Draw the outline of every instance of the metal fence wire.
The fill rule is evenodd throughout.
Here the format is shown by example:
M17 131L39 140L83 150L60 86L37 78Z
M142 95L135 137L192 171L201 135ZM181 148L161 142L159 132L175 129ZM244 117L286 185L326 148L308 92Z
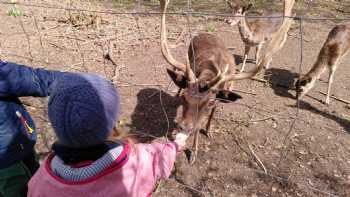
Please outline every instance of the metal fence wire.
M61 6L43 3L34 3L30 1L18 2L0 1L1 4L8 6L14 6L30 8L40 8L45 9L48 13L52 10L60 10L68 12L69 16L72 17L72 12L77 12L101 14L114 15L122 15L132 17L136 20L139 31L138 33L144 45L146 45L146 37L140 29L140 24L138 24L138 17L154 15L160 15L163 13L156 11L149 12L141 11L138 3L133 11L130 11L96 10L85 8L73 8L72 1L66 6ZM109 39L112 38L118 41L119 37L113 37L102 38L96 34L97 40L88 41L80 38L77 32L72 27L73 36L68 39L72 40L71 45L66 47L75 46L73 50L79 54L81 60L73 64L64 66L69 68L69 70L88 71L86 64L91 55L95 49L89 54L82 49L88 42L101 41L100 45L102 54L106 58L102 61L106 70L106 61L112 61L114 67L109 78L116 81L118 77L117 73L123 69L127 69L123 63L124 66L117 65L110 56L111 50ZM44 30L40 29L35 15L33 15L35 28L40 41L41 51L46 54L47 58L43 60L36 59L37 53L34 51L30 41L31 33L26 30L26 25L22 19L22 16L18 16L20 25L22 31L17 34L23 34L26 43L29 56L22 55L12 52L1 50L1 41L0 44L0 56L10 56L26 60L30 62L40 62L53 65L55 62L50 63L48 57L50 56L43 46L43 42L42 38ZM299 76L301 76L303 64L304 49L303 26L305 21L328 21L332 20L343 21L349 21L350 17L314 17L299 15L294 17L286 16L292 18L298 23L299 33L299 63L297 66ZM187 8L179 12L166 12L167 15L183 16L186 17L186 28L189 33L190 40L194 34L192 31L191 17L201 17L206 16L232 18L232 14L208 12L199 12L193 11L191 0L187 0ZM286 116L291 120L291 124L284 135L282 144L286 148L281 148L276 168L278 169L281 163L285 160L289 153L290 136L293 131L295 124L300 118L300 104L297 100L295 114L292 116ZM142 86L155 87L159 87L159 100L162 112L167 123L166 130L167 134L170 126L170 121L162 100L162 90L169 90L170 83L166 88L158 84L142 84ZM337 194L324 190L320 188L316 188L306 182L301 183L297 183L299 187L312 190L318 193L328 196L338 196ZM252 171L257 173L263 176L267 176L279 182L289 182L288 178L278 176L267 169L267 172L252 169ZM204 195L204 193L192 186L183 183L179 183L200 195ZM268 19L285 17L283 16L244 16L248 18L261 18ZM120 87L137 86L134 82L117 83ZM147 135L156 138L158 137L149 134L142 133L142 135ZM157 62L151 57L150 57L154 66ZM271 182L271 187L270 191L272 191L273 182ZM120 55L120 61L122 61L122 55ZM56 26L51 27L56 29ZM92 34L97 32L91 32ZM161 79L157 79L159 82ZM81 68L76 67L81 66Z

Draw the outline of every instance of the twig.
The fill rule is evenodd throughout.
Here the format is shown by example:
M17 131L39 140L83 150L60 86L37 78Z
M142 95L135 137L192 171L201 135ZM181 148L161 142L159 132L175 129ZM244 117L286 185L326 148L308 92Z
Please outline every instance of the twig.
M255 93L249 92L241 90L233 89L230 90L230 91L243 93L245 94L254 95L258 95Z
M44 49L43 45L42 34L41 32L38 24L37 21L35 14L32 12L34 23L36 28L39 35L40 46L41 46L42 53L44 53L45 50ZM48 64L49 60L49 53L50 52L46 51L46 61Z
M248 122L258 122L265 121L271 119L275 119L275 117L273 116L269 116L271 117L268 117L260 119L251 120Z
M261 82L264 83L268 83L268 81L267 80L255 77L250 78L255 81Z
M265 173L266 175L267 173L267 171L264 165L260 159L255 153L250 144L245 140L244 140L247 144L249 150L251 154L257 163L262 169Z
M118 87L125 87L140 86L149 86L162 87L162 85L156 84L138 84L127 82L123 82L128 84L119 84Z
M172 181L173 181L178 184L188 189L201 195L201 196L205 196L204 192L201 191L189 185L182 182L182 181L176 179L176 178L174 179L168 179Z
M252 156L253 157L255 161L258 165L264 172L266 175L267 173L267 171L265 167L261 161L258 157L254 152L250 146L250 144L245 140L244 140L247 145L249 149L249 152L243 148L235 136L234 139L234 140L239 148L249 156Z
M350 101L334 96L336 95L331 95L330 97L338 101L342 102L346 104L350 104ZM322 94L324 95L328 95L327 94L321 91L318 92Z
M68 35L56 35L44 34L45 36L50 37L63 38L71 40L82 41L87 41L84 39L76 37L72 37Z
M255 77L250 78L255 81L261 82L264 83L268 83L272 85L288 89L291 89L291 87L287 85L277 83L273 83L270 81L263 79Z
M111 62L115 67L116 69L118 67L117 63L114 61L110 53L111 53L109 49L107 52L108 53L105 53L103 57L105 57L103 58Z
M35 60L31 57L28 57L16 54L17 53L7 52L1 51L1 54L5 56L11 56L21 58L26 59L32 62L33 61Z
M295 34L289 33L288 31L288 36L294 37L295 38L299 40L301 38L299 37ZM310 40L303 38L303 41L308 42L310 42Z
M70 26L72 31L76 42L75 41L78 50L82 59L83 64L82 65L83 68L86 73L88 70L88 69L85 65L85 54L82 52L81 47L77 39L78 39L78 36L77 36L73 25L71 21ZM71 11L70 9L68 10L69 16L71 19L72 17ZM72 0L70 0L69 3L70 7L72 7L72 2L73 4Z
M84 63L82 62L78 62L80 63L76 63L71 65L66 65L63 67L67 67L69 68L63 70L69 71L69 69L72 69L80 72L82 71L73 67L80 65L81 65Z
M26 32L22 19L22 17L19 17L20 25L22 29L24 34L25 34L27 40L28 46L28 52L31 58L31 62L32 62L34 58L33 57L33 56L31 52L31 46L29 34Z
M83 46L91 43L98 42L104 42L115 39L119 37L123 37L130 34L130 32L127 33L123 35L118 35L105 38L100 38L92 40L87 41L81 44Z

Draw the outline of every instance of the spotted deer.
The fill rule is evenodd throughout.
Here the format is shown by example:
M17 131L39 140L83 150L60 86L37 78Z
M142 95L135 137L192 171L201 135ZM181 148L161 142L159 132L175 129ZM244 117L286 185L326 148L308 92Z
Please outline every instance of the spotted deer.
M247 5L241 1L235 0L236 1L226 0L227 3L231 9L234 18L227 21L231 26L238 25L239 32L242 40L244 44L244 54L242 66L239 72L243 72L245 67L246 63L251 47L256 47L255 59L255 63L258 64L258 59L262 48L265 43L271 40L273 33L277 32L277 31L281 25L283 18L281 17L283 13L279 13L271 12L264 16L268 18L253 18L249 19L245 17L248 10L252 7L252 3Z
M331 88L333 81L335 71L337 67L340 62L346 55L349 51L350 47L350 24L345 25L338 25L333 28L330 32L323 46L320 51L316 61L310 71L301 77L296 83L296 96L299 101L306 94L314 87L316 82L326 70L329 70L328 84L328 88L326 97L325 102L328 105L330 102L330 96Z
M173 81L179 88L183 89L181 96L183 103L177 108L177 114L175 119L178 129L194 133L194 140L193 147L194 151L190 159L191 165L195 162L198 150L198 145L199 131L206 115L209 115L206 125L206 132L208 137L212 137L210 130L211 123L218 101L233 102L242 97L230 90L230 81L250 78L256 73L242 73L236 74L235 69L236 65L233 57L225 46L222 40L212 34L202 33L196 36L191 40L188 52L188 64L177 61L172 55L169 50L167 38L167 34L165 16L169 0L160 0L162 12L161 23L161 50L165 60L175 69L167 69L168 74Z

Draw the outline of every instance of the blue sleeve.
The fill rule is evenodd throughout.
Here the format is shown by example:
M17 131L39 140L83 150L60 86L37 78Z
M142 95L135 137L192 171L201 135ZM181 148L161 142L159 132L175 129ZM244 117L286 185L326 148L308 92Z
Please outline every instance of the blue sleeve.
M16 97L29 96L44 97L49 96L50 92L50 87L54 80L61 76L65 74L64 72L55 71L51 71L43 69L34 69L30 67L10 62L4 62L0 61L0 97L12 97L12 96Z

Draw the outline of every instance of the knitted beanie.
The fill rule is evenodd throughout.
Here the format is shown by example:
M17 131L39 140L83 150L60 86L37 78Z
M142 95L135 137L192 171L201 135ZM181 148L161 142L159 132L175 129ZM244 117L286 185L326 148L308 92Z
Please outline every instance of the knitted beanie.
M99 76L90 74L74 73L69 73L58 79L52 84L51 89L48 108L48 115L60 144L68 147L81 148L101 144L107 139L116 123L119 110L119 96L117 90L111 83Z

